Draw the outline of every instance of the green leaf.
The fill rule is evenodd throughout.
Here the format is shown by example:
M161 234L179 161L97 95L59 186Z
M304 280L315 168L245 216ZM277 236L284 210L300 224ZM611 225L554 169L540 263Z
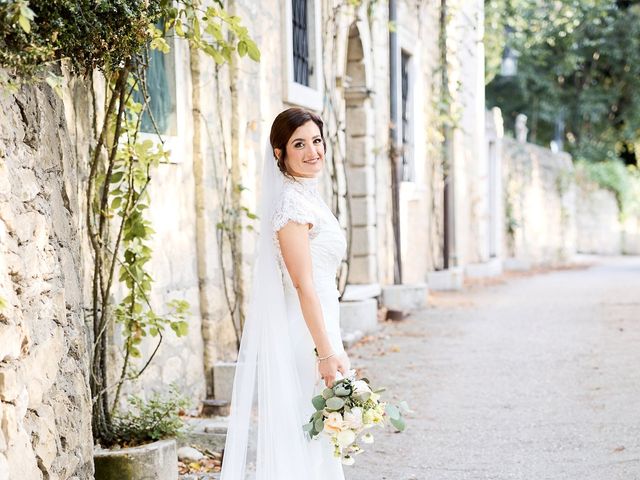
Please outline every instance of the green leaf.
M390 418L391 419L399 419L401 416L399 409L394 405L390 404L386 404L385 411Z
M406 426L404 419L402 417L398 418L390 418L390 422L397 430L401 432L405 430Z
M320 419L315 420L314 425L314 429L318 432L322 432L324 428L324 421L321 417Z
M260 52L257 46L252 40L246 38L245 42L247 46L247 51L250 58L255 61L258 62L260 61Z
M319 395L312 398L312 403L314 407L317 410L321 410L326 407L325 406L326 402L322 395Z
M327 410L335 411L339 410L344 407L345 402L342 398L338 397L331 397L333 398L329 398L326 402L326 406Z
M329 388L325 388L322 393L322 396L325 400L331 398L335 396L334 392L333 390Z
M19 24L26 33L30 33L31 32L31 28L29 20L24 16L21 13L18 20Z
M352 391L351 388L349 388L343 385L339 385L333 388L334 391L336 396L341 397L346 397L350 395Z
M110 179L110 183L117 183L121 181L124 175L124 172L122 171L114 173L113 173Z
M314 428L314 424L313 422L309 422L309 423L303 425L303 431L310 433L313 429Z
M244 57L247 53L248 47L247 49L247 44L243 41L239 41L237 47L238 53L240 57Z

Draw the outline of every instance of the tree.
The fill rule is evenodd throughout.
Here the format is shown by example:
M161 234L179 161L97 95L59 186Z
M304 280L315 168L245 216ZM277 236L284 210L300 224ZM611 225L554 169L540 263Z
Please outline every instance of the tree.
M623 158L629 163L636 163L640 153L640 97L636 93L640 88L640 2L605 0L557 0L553 2L517 0L485 0L487 74L487 107L499 106L503 111L507 128L512 128L516 114L521 113L528 115L531 141L545 145L558 136L564 143L566 149L576 157L591 161ZM519 52L517 75L510 77L499 75L501 57L505 45Z

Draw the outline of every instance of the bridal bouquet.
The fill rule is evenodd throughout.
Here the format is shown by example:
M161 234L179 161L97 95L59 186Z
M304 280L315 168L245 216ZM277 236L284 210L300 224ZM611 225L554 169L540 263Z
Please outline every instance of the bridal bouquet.
M367 378L356 380L355 371L351 370L345 378L337 380L332 388L325 388L321 395L316 396L312 399L312 403L316 410L311 416L309 423L303 426L304 431L308 433L311 439L322 434L327 435L334 448L335 457L341 457L343 464L352 465L355 461L353 457L363 451L358 442L370 444L374 441L373 436L368 430L375 426L384 427L388 422L399 431L403 431L406 426L401 412L410 412L406 402L401 402L398 406L380 401L380 393L386 389L372 389Z

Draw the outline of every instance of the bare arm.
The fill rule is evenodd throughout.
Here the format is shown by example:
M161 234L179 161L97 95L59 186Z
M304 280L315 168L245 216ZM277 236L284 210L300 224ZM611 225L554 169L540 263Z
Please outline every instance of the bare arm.
M313 282L311 257L308 232L310 224L302 224L291 221L278 231L278 238L284 262L298 294L302 312L304 318L320 357L326 357L335 353L329 341L319 299ZM345 373L343 361L338 356L333 356L319 363L320 372L327 386L332 385L335 379L336 370Z

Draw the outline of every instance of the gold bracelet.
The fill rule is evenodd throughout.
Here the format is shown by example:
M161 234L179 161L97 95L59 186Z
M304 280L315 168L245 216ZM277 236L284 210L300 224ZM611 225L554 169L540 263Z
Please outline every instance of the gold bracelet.
M324 360L325 360L332 357L336 355L335 352L325 357L318 357L318 362Z

